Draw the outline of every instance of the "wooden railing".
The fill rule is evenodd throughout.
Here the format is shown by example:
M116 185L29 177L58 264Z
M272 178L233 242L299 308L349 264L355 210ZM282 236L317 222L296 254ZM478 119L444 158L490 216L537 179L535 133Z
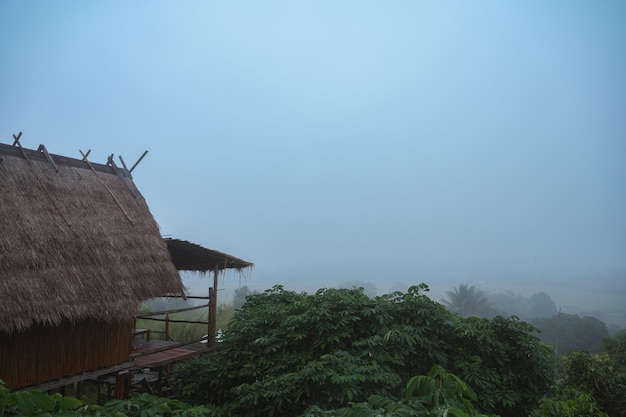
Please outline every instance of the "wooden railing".
M152 312L143 312L136 315L134 319L148 320L165 323L165 330L163 331L150 329L147 333L148 340L150 333L154 333L165 334L165 341L175 341L170 336L170 323L179 323L201 325L207 325L207 330L208 338L210 341L212 333L214 337L215 329L210 328L212 321L210 316L211 308L210 302L201 305L182 308L167 310ZM169 315L189 311L207 308L208 312L206 321L190 320L171 319ZM186 299L195 299L210 300L210 296L187 296ZM165 316L164 318L155 316ZM168 297L176 297L174 296L165 296ZM142 331L141 333L146 333Z

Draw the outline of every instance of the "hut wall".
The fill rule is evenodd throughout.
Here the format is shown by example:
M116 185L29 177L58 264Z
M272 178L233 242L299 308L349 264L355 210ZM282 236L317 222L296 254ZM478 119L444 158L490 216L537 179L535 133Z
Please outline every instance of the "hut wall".
M52 326L37 324L22 332L6 333L0 332L0 379L4 380L9 388L13 389L37 384L63 377L112 366L128 361L131 352L132 322L116 322L110 323L92 320L75 323L64 322L60 325Z

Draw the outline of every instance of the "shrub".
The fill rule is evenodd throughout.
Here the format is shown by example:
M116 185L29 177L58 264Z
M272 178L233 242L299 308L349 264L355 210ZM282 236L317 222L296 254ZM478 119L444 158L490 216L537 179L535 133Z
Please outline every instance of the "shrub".
M174 385L182 400L194 403L221 405L231 415L297 415L312 405L325 409L338 409L352 402L365 402L374 394L393 399L402 398L403 388L413 376L428 374L435 364L458 375L476 392L481 410L513 417L526 415L547 389L552 373L550 350L530 334L531 326L514 318L464 319L423 295L429 288L422 284L408 290L374 298L367 297L361 289L322 289L311 295L287 291L279 286L250 298L235 316L221 344L202 358L179 365L175 374Z

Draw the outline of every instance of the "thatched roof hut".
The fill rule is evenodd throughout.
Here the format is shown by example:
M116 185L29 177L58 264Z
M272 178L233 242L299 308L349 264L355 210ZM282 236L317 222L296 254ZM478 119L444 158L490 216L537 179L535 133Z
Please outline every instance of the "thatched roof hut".
M34 325L53 325L90 319L108 322L132 319L142 300L168 293L182 293L181 280L157 225L144 199L135 186L128 171L113 165L91 164L83 160L51 155L51 161L40 151L23 149L19 146L0 144L0 301L0 332L11 333L24 330Z

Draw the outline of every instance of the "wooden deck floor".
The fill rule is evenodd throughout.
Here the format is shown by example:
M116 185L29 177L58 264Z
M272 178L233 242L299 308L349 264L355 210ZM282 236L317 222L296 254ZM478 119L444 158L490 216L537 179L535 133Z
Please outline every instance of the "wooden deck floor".
M177 342L172 342L156 340L147 341L135 339L133 342L135 348L131 355L131 359L134 359L134 367L138 368L142 368L154 366L159 366L186 359L189 359L195 355L206 352L206 345L194 344L182 346Z

